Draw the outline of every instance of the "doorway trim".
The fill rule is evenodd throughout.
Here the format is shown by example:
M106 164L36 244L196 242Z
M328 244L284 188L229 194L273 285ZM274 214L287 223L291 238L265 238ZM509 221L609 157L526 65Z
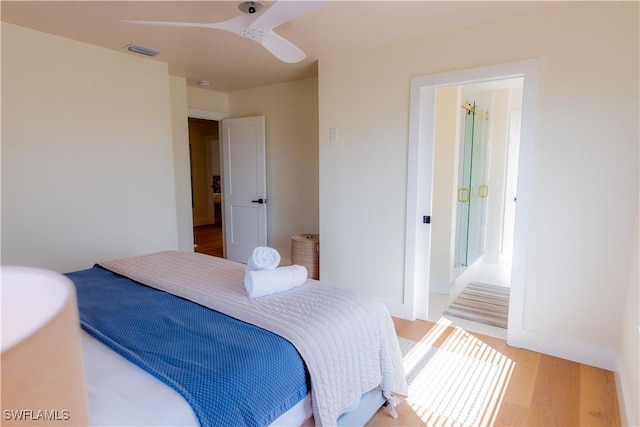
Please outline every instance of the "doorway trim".
M188 108L187 113L188 113L188 117L209 120L220 121L228 117L227 113L216 111L191 108Z
M514 233L512 271L507 340L511 345L520 346L524 338L524 308L526 292L526 274L529 234L531 215L535 133L536 126L539 73L539 60L527 60L415 77L411 79L407 181L407 191L404 299L401 312L409 319L428 319L431 232L429 225L423 223L424 216L430 216L432 199L435 125L435 95L438 88L519 77L524 77L522 108L522 120L517 191L516 223Z

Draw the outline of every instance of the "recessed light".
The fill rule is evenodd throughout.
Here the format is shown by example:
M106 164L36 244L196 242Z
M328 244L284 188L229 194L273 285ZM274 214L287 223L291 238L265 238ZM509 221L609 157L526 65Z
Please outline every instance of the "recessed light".
M206 87L210 86L210 81L206 80L202 80L197 83L201 86L205 86Z

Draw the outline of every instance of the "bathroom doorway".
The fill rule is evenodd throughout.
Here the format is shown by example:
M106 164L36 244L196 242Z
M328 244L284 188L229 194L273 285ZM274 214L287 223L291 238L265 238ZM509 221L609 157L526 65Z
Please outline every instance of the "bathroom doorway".
M436 91L436 135L434 151L433 217L447 217L432 225L432 239L429 308L428 320L438 321L459 294L471 283L510 287L517 178L520 128L518 119L522 109L523 77L441 88ZM506 338L507 329L461 321L452 318L453 322L468 330Z
M441 115L436 113L436 92L440 95L442 89L455 92L460 85L480 84L515 78L523 78L521 126L517 176L517 205L513 235L513 254L511 262L507 342L516 345L521 342L525 333L524 322L524 310L526 298L528 247L532 218L533 166L538 103L539 60L526 60L413 77L411 81L407 185L407 194L405 248L406 252L405 263L404 299L399 309L408 317L428 320L432 290L431 269L442 267L450 274L448 262L434 263L432 258L437 250L447 260L453 257L453 247L450 243L446 251L438 244L434 226L437 222L447 224L448 238L452 236L454 204L450 195L455 194L456 186L452 176L448 185L433 185L437 178L436 145L438 135L435 118L442 119ZM451 215L436 216L437 191L444 188L449 196L443 199ZM452 98L452 120L457 120L462 96ZM495 219L490 207L486 218ZM447 126L440 128L456 131L457 127ZM449 275L442 285L450 286ZM485 250L489 241L485 241ZM488 220L487 227L492 223Z

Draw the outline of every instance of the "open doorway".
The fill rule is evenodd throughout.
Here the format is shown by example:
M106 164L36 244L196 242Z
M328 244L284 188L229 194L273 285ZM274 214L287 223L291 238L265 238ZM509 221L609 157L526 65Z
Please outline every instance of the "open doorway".
M522 345L527 336L524 324L524 308L526 304L527 266L532 206L533 169L539 76L539 60L527 60L427 75L411 78L411 87L407 182L407 213L405 244L406 250L404 300L392 308L403 316L428 320L431 285L430 280L431 262L432 240L432 224L449 218L432 215L436 106L436 90L443 88L520 77L524 78L517 180L517 205L513 235L513 253L511 264L508 316L507 343L515 346Z
M436 106L432 214L441 220L432 224L432 239L429 306L429 320L437 321L443 316L455 325L473 331L506 339L516 197L520 127L519 119L522 109L523 77L516 77L440 88L436 90Z
M218 121L193 118L189 117L188 121L189 127L190 162L191 170L192 210L194 229L194 251L218 257L224 257L224 247L223 243L224 229L222 211L221 171Z

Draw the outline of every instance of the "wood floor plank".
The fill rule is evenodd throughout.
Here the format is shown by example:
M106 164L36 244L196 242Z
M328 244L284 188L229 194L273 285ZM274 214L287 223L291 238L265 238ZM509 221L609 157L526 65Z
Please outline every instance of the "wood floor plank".
M403 427L426 426L426 424L416 410L411 407L406 401L395 407L399 417L394 419L386 408L381 408L371 420L365 425L368 427Z
M580 426L613 426L620 425L620 417L616 392L615 378L612 372L597 368L585 365L580 365Z
M398 318L393 318L394 325L398 335L415 341L419 341L426 339L435 343L443 339L441 334L445 334L448 336L451 332L450 328L439 326L441 325L434 325L433 323L420 320L410 321Z
M542 410L538 408L532 408L524 407L508 402L503 402L495 421L494 426L514 427L519 426L543 426L543 417Z
M541 411L543 416L542 425L549 426L572 426L579 425L580 385L580 367L578 363L550 356L543 356L540 360L535 391L531 407Z
M531 408L537 378L541 355L538 353L522 349L513 349L516 351L507 352L507 356L516 360L514 368L505 397L505 402L510 403L525 408Z

